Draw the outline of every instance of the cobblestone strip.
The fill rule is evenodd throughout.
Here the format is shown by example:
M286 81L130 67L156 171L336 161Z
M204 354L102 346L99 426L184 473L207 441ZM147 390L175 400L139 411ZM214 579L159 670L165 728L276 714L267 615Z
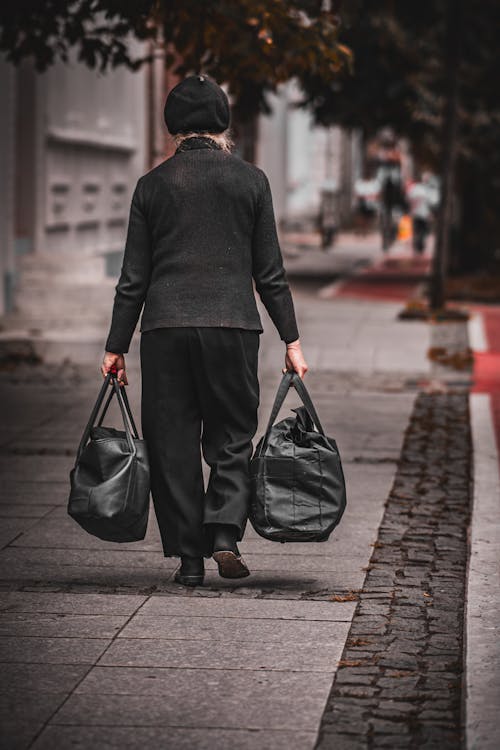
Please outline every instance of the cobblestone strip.
M463 621L468 529L471 492L471 444L467 393L432 394L421 393L417 398L404 441L401 458L349 635L323 717L316 750L351 750L381 748L459 749L462 744L461 717L461 685L463 662Z

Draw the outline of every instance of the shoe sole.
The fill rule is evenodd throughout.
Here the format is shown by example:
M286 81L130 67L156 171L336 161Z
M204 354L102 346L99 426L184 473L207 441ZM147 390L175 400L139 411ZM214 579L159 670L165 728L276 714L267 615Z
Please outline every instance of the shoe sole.
M224 578L234 579L243 578L249 576L250 572L247 567L242 558L231 551L218 551L213 554L213 559L217 562L219 570L219 575Z
M174 581L182 585L191 587L202 586L204 581L204 576L185 576L177 574L174 577Z

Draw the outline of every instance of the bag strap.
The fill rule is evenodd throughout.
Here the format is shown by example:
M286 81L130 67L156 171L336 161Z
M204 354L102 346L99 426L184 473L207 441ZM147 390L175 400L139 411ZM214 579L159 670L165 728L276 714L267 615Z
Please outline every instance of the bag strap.
M277 391L260 450L258 455L261 456L267 446L269 434L289 390L290 386L294 386L302 402L320 433L325 436L324 431L316 411L309 394L302 380L295 371L286 371L283 376Z
M125 400L122 393L122 388L118 384L116 376L112 374L111 381L114 389L121 413L126 435L127 441L131 450L132 455L136 455L136 446L134 442L132 433L127 418L127 411L125 407Z
M137 430L131 412L127 396L123 397L121 389L116 380L116 373L109 371L106 376L97 398L82 436L77 452L75 463L76 466L87 443L90 435L91 430L95 423L96 419L105 397L108 386L111 384L112 388L111 392L107 400L103 414L99 422L99 426L102 422L103 416L106 412L113 396L116 395L123 420L127 440L132 453L136 454L136 447L133 440L133 436L138 438ZM127 420L127 415L130 416L132 428L136 434L132 435L130 426Z
M132 413L129 402L127 393L124 386L120 390L126 410L127 414L133 434L136 439L139 439L139 435L137 429ZM115 394L114 387L110 392L98 422L98 426L101 426L109 406L112 399Z
M322 425L309 393L303 381L297 373L293 371L293 384L302 402L303 403L321 435L326 435Z
M89 419L83 433L77 452L75 467L78 462L90 435L90 431L94 424L96 418L105 396L111 377L111 372L108 372L106 376L93 408L92 409Z

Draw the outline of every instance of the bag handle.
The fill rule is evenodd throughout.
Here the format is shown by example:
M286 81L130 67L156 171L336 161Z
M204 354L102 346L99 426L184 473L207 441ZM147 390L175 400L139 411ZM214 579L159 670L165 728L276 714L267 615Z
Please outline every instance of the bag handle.
M75 467L78 462L90 436L90 432L94 424L105 397L107 389L111 382L112 389L107 401L104 411L105 413L114 394L116 395L120 409L125 429L126 437L132 454L136 454L136 449L130 427L127 420L127 413L131 420L132 428L135 434L134 436L138 437L137 430L131 414L130 407L127 396L123 397L121 389L116 380L116 373L110 370L106 375L105 379L97 398L82 436L77 452ZM102 417L99 423L102 424Z
M278 413L281 408L290 387L293 385L313 422L321 434L325 436L325 433L309 394L302 380L295 371L286 371L283 376L280 384L278 388L259 453L260 457L267 446L270 432Z
M129 402L127 393L125 388L120 388L120 393L123 399L124 404L133 434L136 439L139 439L139 435L137 429L132 413ZM110 391L109 395L98 422L98 426L101 426L109 406L112 399L115 394L114 388Z
M309 393L303 381L297 373L293 371L293 384L301 400L317 428L320 433L325 436L325 432L311 398Z

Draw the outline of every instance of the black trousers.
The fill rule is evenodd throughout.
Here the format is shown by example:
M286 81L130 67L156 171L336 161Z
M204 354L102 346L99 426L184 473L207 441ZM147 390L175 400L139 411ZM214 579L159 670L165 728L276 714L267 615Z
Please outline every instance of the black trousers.
M259 332L235 328L193 327L169 327L142 332L140 345L142 380L142 432L147 443L150 462L152 496L165 556L211 556L213 549L213 524L231 524L238 528L238 539L242 539L248 515L250 492L248 467L252 451L252 441L257 428L257 411L259 403L259 385L257 376ZM206 492L203 483L201 451L211 471Z

